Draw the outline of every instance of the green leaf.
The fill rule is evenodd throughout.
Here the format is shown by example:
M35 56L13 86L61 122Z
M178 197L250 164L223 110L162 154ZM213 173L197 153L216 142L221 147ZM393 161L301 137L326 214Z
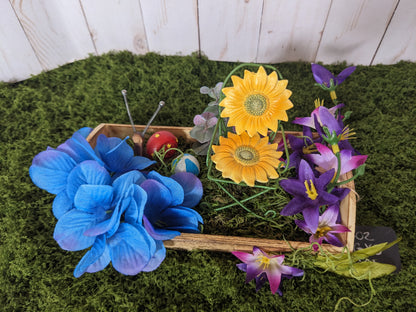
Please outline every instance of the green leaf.
M401 240L401 238L399 238L390 243L382 243L366 248L358 250L349 254L347 253L336 255L331 255L317 256L314 265L325 270L333 272L341 275L358 279L371 279L380 277L394 272L397 268L393 265L380 263L369 261L362 261L393 246Z
M332 268L328 268L329 271L348 277L353 278L360 280L367 279L372 279L381 277L390 274L396 270L396 266L393 265L369 261L354 263L349 269L347 266L343 266Z

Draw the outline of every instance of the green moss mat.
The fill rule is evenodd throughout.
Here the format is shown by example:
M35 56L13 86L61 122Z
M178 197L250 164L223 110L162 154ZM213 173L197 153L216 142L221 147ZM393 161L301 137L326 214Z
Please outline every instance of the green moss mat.
M244 284L245 275L234 266L239 261L230 254L199 251L190 252L169 250L166 259L156 271L131 277L122 276L110 266L101 272L75 279L71 273L84 252L67 252L60 249L52 238L55 221L51 210L52 196L34 186L28 176L28 169L34 156L48 146L56 147L81 126L94 127L100 123L128 123L120 91L127 88L131 110L137 124L144 124L152 114L159 101L163 99L167 103L153 124L192 126L192 116L201 112L210 99L198 92L201 85L213 86L224 78L235 64L209 61L195 57L164 57L153 54L137 57L125 52L95 57L70 64L20 83L0 86L0 311L285 311L331 311L340 297L347 296L359 303L365 303L370 297L368 282L343 278L331 273L322 274L311 270L306 271L305 280L293 279L284 283L284 296L272 295L266 286L256 294L254 283ZM357 206L357 224L390 226L404 239L399 243L403 268L400 273L372 281L377 293L371 303L363 308L356 308L346 300L340 304L339 311L414 311L416 263L415 241L416 165L416 64L403 62L390 66L358 66L356 71L338 90L337 94L353 112L350 124L357 132L356 148L369 156L366 175L356 181L360 200ZM289 112L289 118L308 115L317 96L329 101L328 94L314 86L309 63L285 63L278 66L285 78L289 79L289 89L293 91L292 100L296 107ZM335 72L340 72L345 65L329 66ZM288 124L287 128L296 128Z

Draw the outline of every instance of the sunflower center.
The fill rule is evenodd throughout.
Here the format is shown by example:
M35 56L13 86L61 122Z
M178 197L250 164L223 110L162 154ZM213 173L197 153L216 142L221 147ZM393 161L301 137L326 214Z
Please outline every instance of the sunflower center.
M259 159L259 155L257 151L253 148L249 146L241 146L237 148L235 152L235 156L238 161L244 165L252 165L257 163Z
M266 110L268 106L267 99L266 97L260 94L252 94L248 96L247 96L244 103L245 110L251 115L256 116L261 116Z

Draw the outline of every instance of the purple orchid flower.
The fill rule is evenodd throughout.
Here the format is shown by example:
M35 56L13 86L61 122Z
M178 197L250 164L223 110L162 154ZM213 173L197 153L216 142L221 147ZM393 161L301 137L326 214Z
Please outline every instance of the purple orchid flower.
M317 64L312 63L311 66L313 76L316 82L320 85L328 89L334 88L338 85L339 85L349 76L355 71L356 67L354 66L349 67L345 69L339 74L335 77L329 70L322 66Z
M283 209L280 214L284 216L290 216L302 212L306 223L312 231L316 231L319 223L319 208L322 206L335 204L345 197L349 190L343 191L339 193L327 193L327 187L334 175L335 170L333 168L316 178L311 167L305 160L301 160L298 172L298 178L287 179L280 181L280 185L285 191L294 196L294 197Z
M267 278L269 281L270 289L273 294L277 292L282 296L282 292L280 288L282 277L290 278L294 276L298 277L304 274L303 270L289 266L283 265L285 255L269 255L259 248L254 246L253 249L253 254L249 253L237 251L231 253L244 263L237 264L237 267L241 270L247 273L246 278L246 283L248 283L255 278L256 282L256 290L258 291L264 284Z
M319 218L319 222L317 230L313 231L309 228L304 220L295 220L296 225L306 232L312 235L309 238L310 244L315 242L321 245L323 241L327 241L330 244L339 247L345 246L336 235L338 233L350 232L350 230L345 226L337 223L339 215L339 205L330 205L325 211ZM318 246L314 244L312 248L316 251L320 250Z
M324 145L317 143L315 145L317 149L320 154L310 154L305 156L307 159L318 166L319 166L318 171L322 171L325 172L332 169L336 172L338 169L338 160L336 156L331 149ZM340 153L341 164L341 168L340 175L344 174L350 171L355 169L364 164L367 159L368 155L362 155L352 156L352 150L341 150Z

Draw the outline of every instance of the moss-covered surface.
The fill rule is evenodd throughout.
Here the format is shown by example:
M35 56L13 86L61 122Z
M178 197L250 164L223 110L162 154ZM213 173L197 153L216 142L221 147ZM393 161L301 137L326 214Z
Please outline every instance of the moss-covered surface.
M166 259L156 271L131 277L122 276L110 266L101 272L75 279L71 273L84 252L67 252L60 249L52 237L55 221L51 210L52 196L34 186L28 175L28 169L34 156L48 146L56 147L81 126L94 127L100 123L129 123L119 90L127 89L131 110L137 124L144 124L152 114L158 102L163 99L167 104L153 124L192 126L192 117L203 110L210 99L198 92L201 85L213 86L224 78L235 64L209 61L195 57L164 57L153 54L138 57L125 52L91 58L73 63L13 85L0 84L0 306L2 311L281 311L331 311L339 298L347 296L359 303L367 302L371 293L367 282L343 278L331 273L323 274L307 269L304 280L296 279L284 282L284 296L272 295L266 287L256 293L253 283L244 284L245 275L234 266L239 261L230 254L201 251L186 252L169 250ZM369 156L365 176L355 181L360 200L357 205L357 224L387 226L392 227L403 239L399 244L403 268L400 273L372 281L377 293L371 303L363 308L357 308L344 300L339 307L339 311L414 311L416 263L415 243L416 163L416 64L402 62L395 65L359 66L356 71L338 90L337 94L353 112L349 125L357 131L356 149ZM308 115L317 96L329 100L325 92L314 86L309 63L285 63L278 66L293 93L291 98L295 106L289 113L290 118ZM341 71L345 65L329 66L335 72ZM217 217L216 222L227 223L227 218ZM295 128L288 123L287 128Z

